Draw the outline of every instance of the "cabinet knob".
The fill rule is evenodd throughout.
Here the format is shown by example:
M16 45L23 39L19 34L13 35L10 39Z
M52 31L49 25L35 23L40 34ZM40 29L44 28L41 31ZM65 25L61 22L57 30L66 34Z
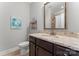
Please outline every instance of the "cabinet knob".
M64 53L64 56L68 56L68 54Z

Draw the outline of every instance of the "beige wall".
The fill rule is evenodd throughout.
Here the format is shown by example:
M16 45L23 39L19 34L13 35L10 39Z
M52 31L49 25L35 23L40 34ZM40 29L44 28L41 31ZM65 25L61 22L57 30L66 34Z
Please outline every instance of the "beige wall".
M44 5L43 4L45 3L41 2L33 2L30 7L30 19L33 20L31 19L36 18L37 22L37 31L42 31L43 29L43 24L44 18L43 9Z
M28 29L30 17L28 16L30 16L29 13L30 12L29 5L28 3L22 3L18 2L20 3L16 2L13 3L9 2L11 3L7 2L3 2L5 3L0 2L0 51L2 48L2 50L14 47L18 45L18 43L22 42L22 41L26 40L27 36L26 38L27 31L27 27ZM23 22L22 27L20 30L11 30L10 27L10 16L15 16L22 19L22 24Z
M68 29L66 30L73 32L79 32L79 2L69 2L71 3L67 2L66 5L66 13L67 19L66 17L67 23L67 25ZM43 23L44 25L43 20L44 20L43 16L44 18L43 13L43 3L41 2L37 2L39 3L32 3L31 8L31 21L33 17L36 17L38 22L38 30L44 29L43 28Z
M69 2L71 3L66 3L66 14L67 18L65 19L67 19L68 31L75 32L79 32L79 2Z

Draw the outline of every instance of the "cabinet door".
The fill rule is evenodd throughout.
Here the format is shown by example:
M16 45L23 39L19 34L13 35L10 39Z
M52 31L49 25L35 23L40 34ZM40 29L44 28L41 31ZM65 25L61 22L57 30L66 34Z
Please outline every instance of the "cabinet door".
M57 56L68 56L69 54L69 52L65 50L67 50L68 49L55 45L54 46L54 55Z
M29 55L31 56L35 56L35 44L34 44L30 42L29 45Z
M52 56L52 53L49 52L40 47L36 46L36 56Z
M37 41L36 39L36 44L47 50L52 53L53 51L53 44L49 42L39 39Z
M37 38L30 36L29 37L29 41L35 43L35 39Z

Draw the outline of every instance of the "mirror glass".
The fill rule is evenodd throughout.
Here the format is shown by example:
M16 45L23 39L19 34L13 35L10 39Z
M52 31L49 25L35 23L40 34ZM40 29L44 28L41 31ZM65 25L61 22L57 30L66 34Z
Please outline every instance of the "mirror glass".
M65 19L65 2L50 2L46 4L45 4L44 8L45 6L44 13L44 17L45 15L44 20L44 28L51 28L51 22L53 21L55 24L55 28L64 29L65 29L66 26L64 25L66 24ZM54 20L50 19L53 18L52 17L56 19Z

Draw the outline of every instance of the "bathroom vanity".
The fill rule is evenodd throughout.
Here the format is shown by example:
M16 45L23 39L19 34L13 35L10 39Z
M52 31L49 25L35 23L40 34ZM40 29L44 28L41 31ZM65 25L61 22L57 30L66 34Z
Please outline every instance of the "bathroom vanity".
M29 55L32 56L79 56L79 33L78 35L73 33L78 32L79 32L78 24L75 23L78 22L79 22L79 21L77 21L77 18L73 15L73 17L71 17L71 14L73 14L71 11L71 8L77 10L77 9L71 7L72 6L72 3L70 7L70 5L70 3L68 7L68 5L65 5L69 3L63 2L48 2L44 4L44 31L46 30L52 34L44 33L38 33L30 34L29 37L29 42L30 40L29 46L30 52L29 50ZM64 34L61 34L63 30ZM59 32L59 34L55 33L58 32ZM75 20L74 18L75 18L76 18ZM75 15L76 16L78 15ZM72 19L74 20L71 20ZM72 34L69 34L70 33Z
M29 46L30 52L29 50L29 55L32 56L79 56L79 38L70 37L58 35L52 35L44 33L37 33L33 34L30 34L29 37L29 41L30 41Z

